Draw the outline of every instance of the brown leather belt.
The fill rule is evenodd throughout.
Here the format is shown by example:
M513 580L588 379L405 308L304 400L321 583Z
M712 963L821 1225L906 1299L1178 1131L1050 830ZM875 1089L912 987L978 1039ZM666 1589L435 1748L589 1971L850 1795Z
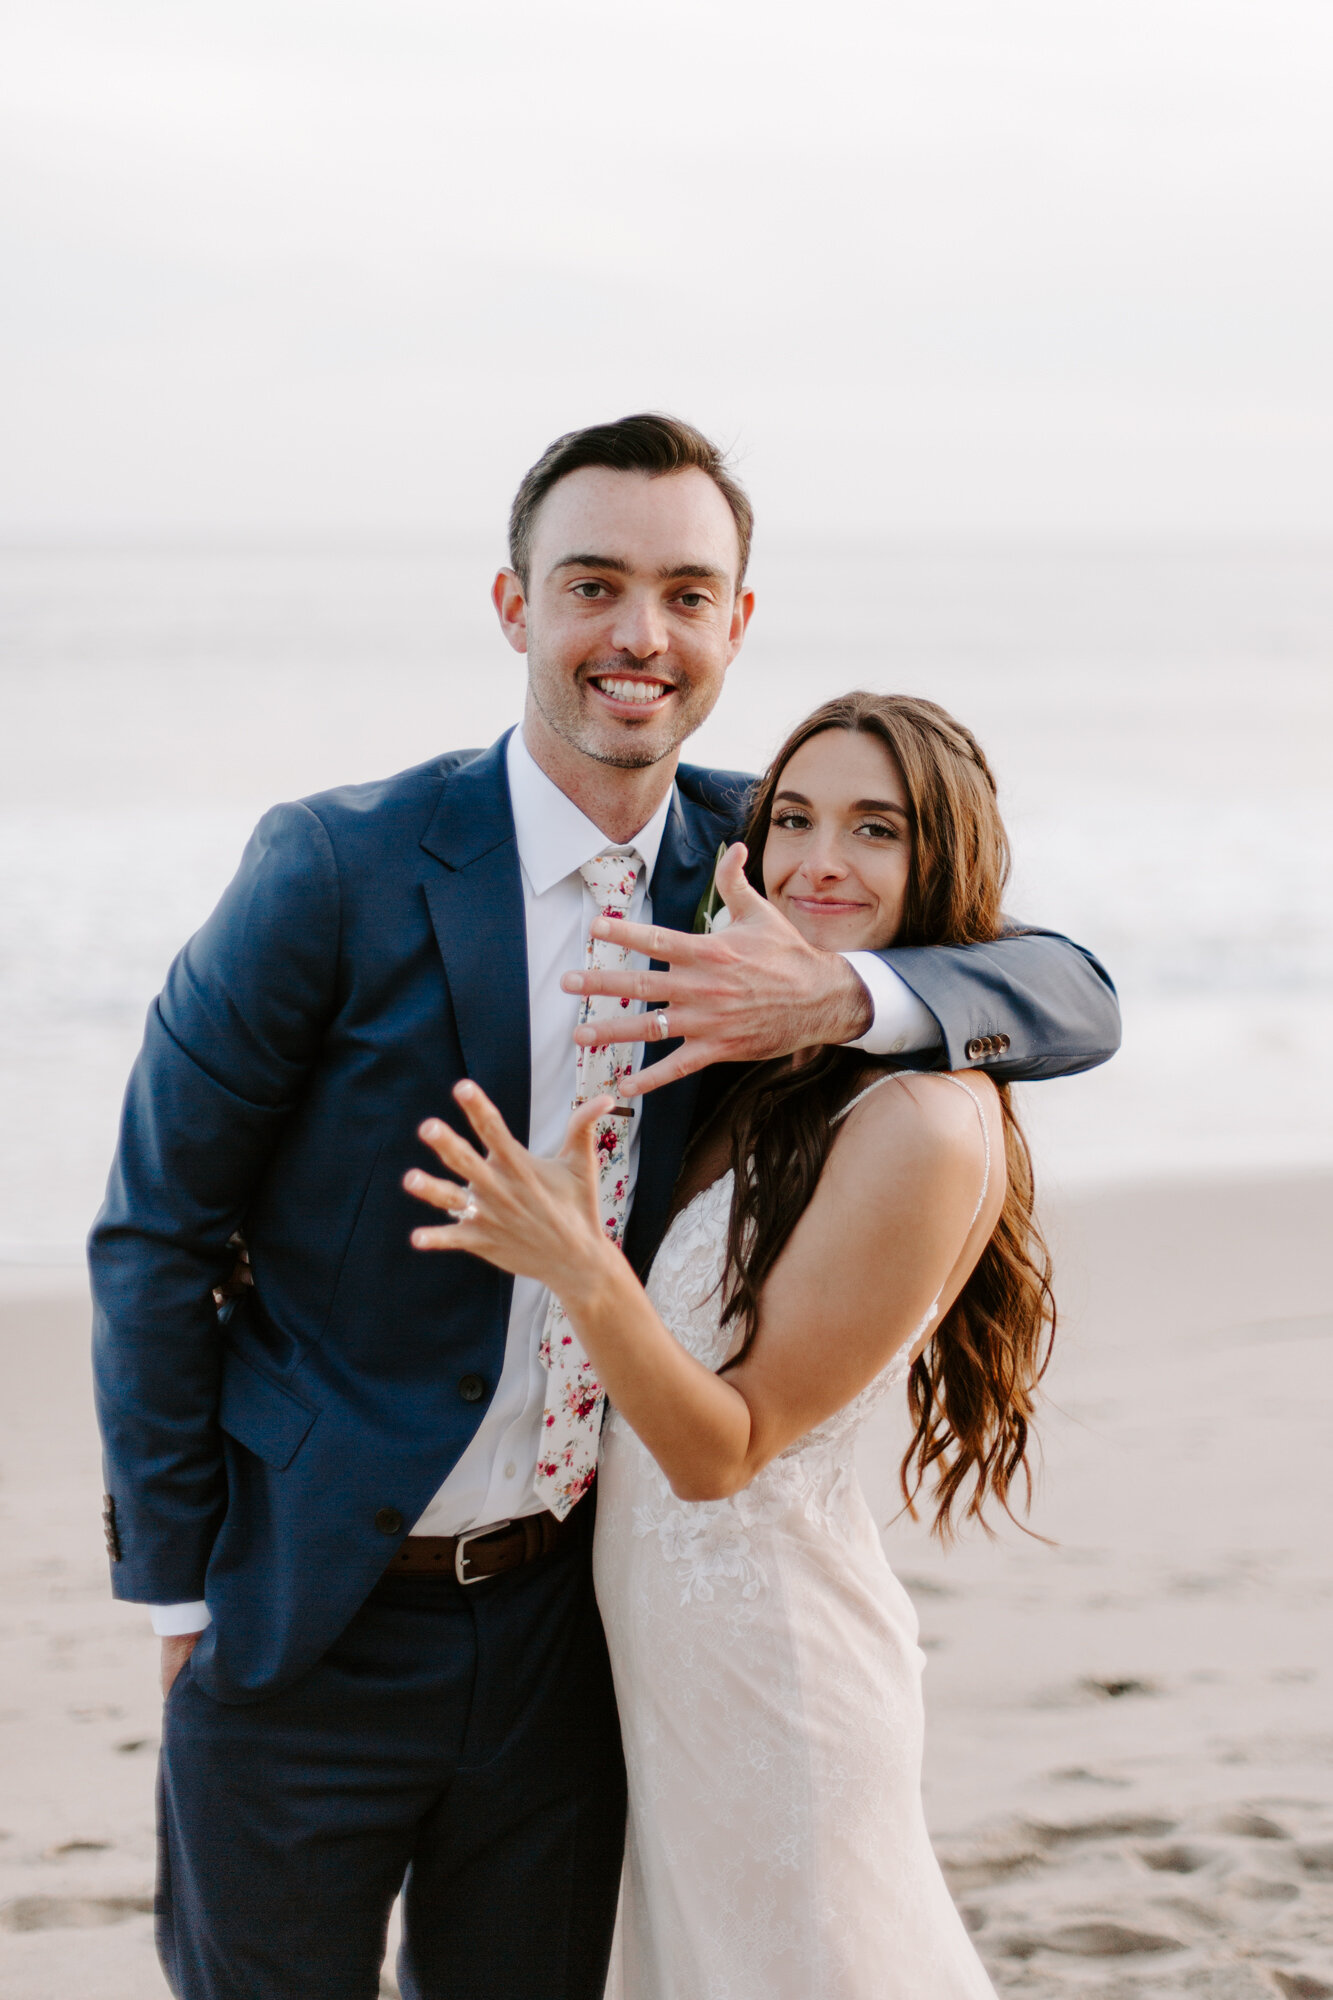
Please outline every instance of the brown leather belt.
M431 1575L470 1585L515 1569L555 1551L573 1538L578 1510L574 1510L562 1522L547 1510L509 1522L489 1524L457 1536L408 1536L388 1565L386 1575Z

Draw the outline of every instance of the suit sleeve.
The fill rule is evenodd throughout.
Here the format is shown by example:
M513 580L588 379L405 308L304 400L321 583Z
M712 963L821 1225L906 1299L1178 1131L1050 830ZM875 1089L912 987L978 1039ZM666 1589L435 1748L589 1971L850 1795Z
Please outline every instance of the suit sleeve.
M981 1068L998 1082L1033 1080L1077 1073L1097 1066L1114 1054L1120 1043L1120 1014L1115 989L1107 972L1091 953L1057 933L1015 926L994 942L975 945L891 948L877 954L921 1000L939 1023L943 1050L934 1051L935 1065L949 1069Z
M222 1336L211 1290L230 1267L228 1245L311 1068L335 1003L339 937L338 874L323 823L304 805L284 805L264 816L215 912L177 958L149 1014L143 1046L130 1077L106 1198L91 1232L89 1251L94 1310L94 1378L113 1531L113 1591L118 1597L167 1604L202 1598L205 1568L226 1502L218 1412Z

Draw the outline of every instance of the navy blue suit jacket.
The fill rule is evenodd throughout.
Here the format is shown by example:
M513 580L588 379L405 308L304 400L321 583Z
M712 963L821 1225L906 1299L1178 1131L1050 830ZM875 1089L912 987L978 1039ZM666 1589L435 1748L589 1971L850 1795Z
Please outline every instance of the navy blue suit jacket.
M218 908L171 966L129 1083L118 1152L91 1240L95 1378L118 1553L112 1572L115 1595L152 1603L207 1599L214 1617L194 1656L202 1688L224 1700L247 1700L291 1680L319 1658L350 1619L476 1430L501 1374L512 1280L478 1259L421 1256L407 1241L420 1209L400 1187L406 1166L427 1163L415 1129L428 1113L463 1124L450 1090L465 1075L478 1080L520 1137L529 1131L529 1042L524 907L502 741L487 751L450 754L390 779L276 807L262 819ZM1000 1078L1062 1074L1103 1061L1119 1041L1111 982L1090 955L1051 933L1024 933L988 946L884 954L940 1019L947 1065L966 1068L969 1040L1007 1034L1007 1059L985 1065ZM747 780L683 766L651 885L655 923L688 930L720 842L738 831ZM627 1254L644 1270L660 1238L698 1090L694 1077L647 1096ZM228 1238L243 1228L257 1284L245 1301L217 1313L211 1291L231 1265Z

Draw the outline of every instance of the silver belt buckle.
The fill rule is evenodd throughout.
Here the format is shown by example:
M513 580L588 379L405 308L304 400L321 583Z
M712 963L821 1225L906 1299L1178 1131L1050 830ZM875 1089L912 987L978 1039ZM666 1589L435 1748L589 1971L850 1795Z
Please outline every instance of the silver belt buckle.
M488 1538L513 1525L512 1520L506 1520L464 1533L457 1538L454 1562L456 1581L463 1586L472 1585L489 1579L480 1575L473 1577L464 1574L464 1564L467 1559L467 1546L475 1540Z

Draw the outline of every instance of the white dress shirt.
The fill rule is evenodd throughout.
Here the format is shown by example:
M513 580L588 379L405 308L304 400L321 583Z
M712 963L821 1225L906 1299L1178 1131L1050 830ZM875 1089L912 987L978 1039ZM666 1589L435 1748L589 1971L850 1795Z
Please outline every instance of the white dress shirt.
M629 914L631 922L652 922L649 887L675 792L674 786L642 830L628 842L611 842L539 768L515 728L508 741L506 761L522 884L528 963L531 1077L529 1148L542 1157L555 1154L563 1141L575 1093L577 1052L573 1039L581 999L560 990L560 975L583 967L589 930L596 908L578 870L609 846L633 849L644 863ZM536 1280L519 1277L514 1282L502 1369L494 1397L467 1447L410 1532L422 1535L456 1535L474 1527L541 1511L533 1485L548 1376L537 1354L550 1295ZM917 996L871 952L845 954L870 991L874 1010L872 1027L853 1045L877 1055L931 1047L941 1038L937 1022ZM151 1607L154 1630L160 1637L198 1632L210 1621L207 1606L202 1603ZM636 1100L629 1155L630 1202L637 1174L641 1099ZM634 1044L636 1067L643 1049Z
M538 767L516 729L508 740L507 767L521 873L528 955L531 1078L529 1148L541 1157L556 1154L564 1139L575 1094L577 1051L573 1038L581 1000L560 990L561 973L582 968L596 905L579 872L582 865L613 846L634 850L644 862L628 914L631 922L652 922L649 886L675 791L670 790L649 822L630 842L612 842ZM454 1535L478 1525L541 1511L533 1487L548 1377L537 1353L549 1303L548 1290L534 1279L515 1278L503 1367L495 1395L473 1439L413 1529L416 1534ZM636 1100L629 1141L630 1202L637 1174L641 1117Z

